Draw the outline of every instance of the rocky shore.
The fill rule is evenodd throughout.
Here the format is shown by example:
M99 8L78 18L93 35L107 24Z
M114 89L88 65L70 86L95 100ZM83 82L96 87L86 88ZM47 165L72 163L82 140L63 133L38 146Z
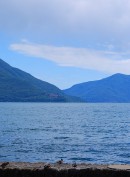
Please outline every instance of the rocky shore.
M59 161L59 162L51 164L45 163L37 163L17 162L0 162L0 177L130 177L130 165L107 165L87 164L83 163L79 164L70 164L64 163Z

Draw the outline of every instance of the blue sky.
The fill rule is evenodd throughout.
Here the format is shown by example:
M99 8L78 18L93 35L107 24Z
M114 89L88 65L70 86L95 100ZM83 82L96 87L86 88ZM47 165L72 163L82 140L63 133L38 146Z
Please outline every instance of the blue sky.
M70 87L74 84L103 78L116 73L130 74L130 37L129 33L130 29L130 0L59 0L1 0L0 3L1 10L0 11L0 58L12 65L32 74L33 76L52 83L62 89Z

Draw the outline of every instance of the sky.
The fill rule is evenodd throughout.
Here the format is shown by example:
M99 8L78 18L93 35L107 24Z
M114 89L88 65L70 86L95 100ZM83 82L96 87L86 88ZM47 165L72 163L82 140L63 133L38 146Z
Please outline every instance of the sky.
M104 78L116 73L121 73L130 75L130 0L59 0L0 0L0 58L7 62L11 65L27 72L40 79L51 83L57 86L61 89L65 89L70 87L75 84Z

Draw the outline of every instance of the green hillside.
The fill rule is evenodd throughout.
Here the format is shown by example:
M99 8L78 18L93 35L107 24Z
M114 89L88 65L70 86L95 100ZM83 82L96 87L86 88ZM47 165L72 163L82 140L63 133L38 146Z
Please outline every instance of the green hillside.
M74 97L66 96L60 89L53 85L47 82L37 79L31 75L23 71L16 68L12 67L8 64L2 60L0 58L0 102L68 102L79 101L80 99Z

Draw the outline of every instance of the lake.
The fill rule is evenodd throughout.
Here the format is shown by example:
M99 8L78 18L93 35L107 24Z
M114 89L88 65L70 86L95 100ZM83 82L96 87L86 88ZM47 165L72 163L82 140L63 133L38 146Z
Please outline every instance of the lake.
M0 103L0 161L14 161L37 162L39 161L54 162L62 158L63 158L65 162L75 162L79 163L83 162L88 163L105 163L130 164L130 104L99 104L77 103Z

